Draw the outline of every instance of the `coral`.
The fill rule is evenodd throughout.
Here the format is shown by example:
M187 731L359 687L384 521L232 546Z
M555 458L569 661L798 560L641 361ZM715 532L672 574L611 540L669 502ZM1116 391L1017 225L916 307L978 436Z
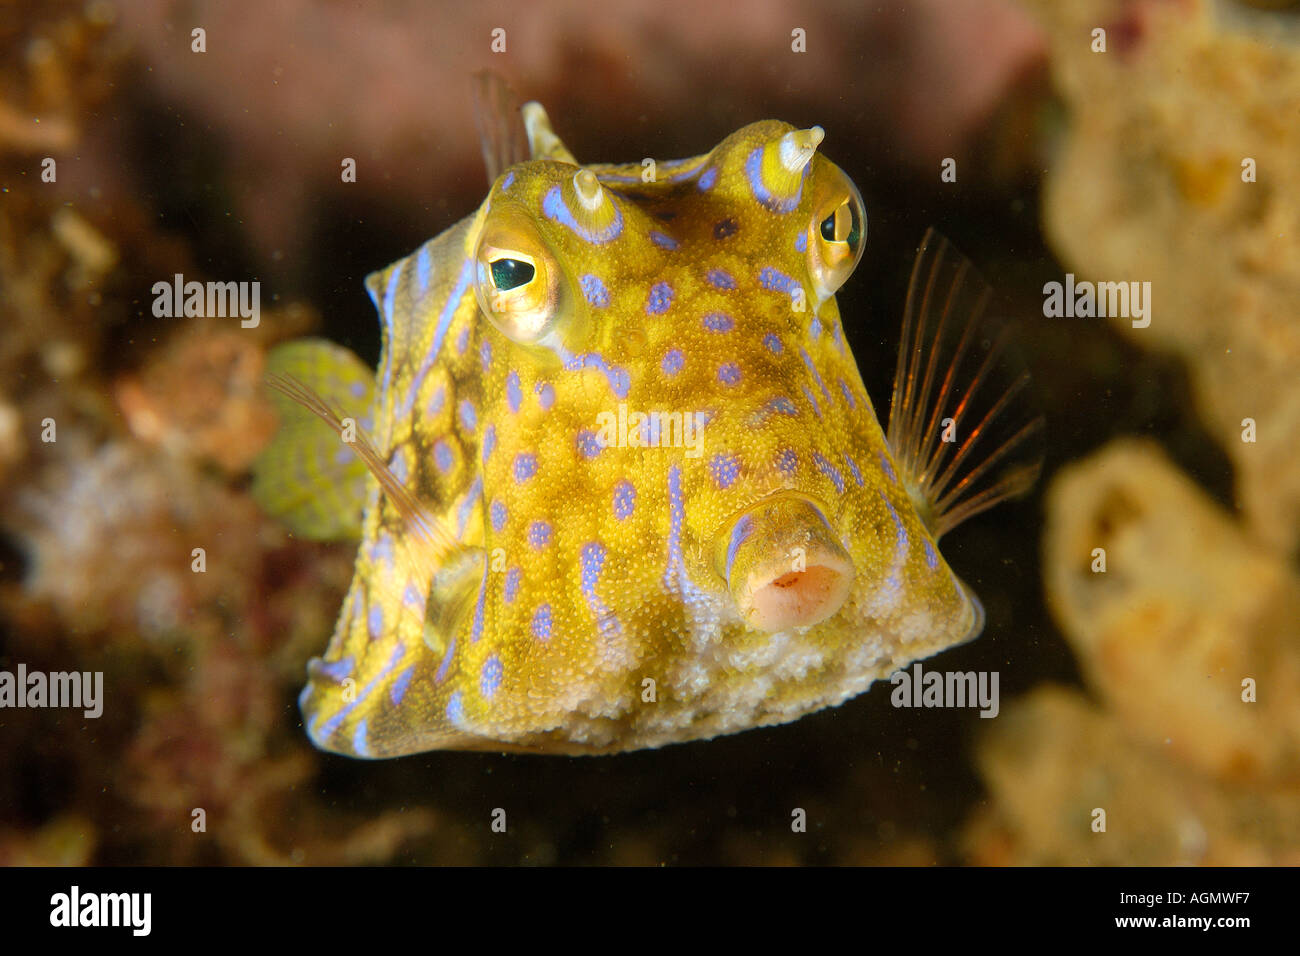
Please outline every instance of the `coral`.
M1044 229L1061 258L1085 279L1151 281L1152 311L1149 328L1134 328L1128 318L1112 318L1115 327L1145 348L1173 350L1191 367L1199 411L1236 466L1238 497L1252 533L1275 547L1293 549L1300 540L1300 391L1295 370L1300 363L1300 185L1296 159L1300 149L1300 46L1275 37L1225 31L1206 0L1183 3L1096 1L1081 3L1032 2L1051 38L1053 78L1070 111L1069 130L1044 185ZM1088 36L1096 27L1109 28L1107 53L1092 53ZM1244 419L1254 419L1256 441L1243 441ZM1243 167L1247 159L1254 162L1254 182Z
M1065 263L1089 280L1150 280L1153 303L1149 328L1112 316L1113 327L1147 348L1172 350L1190 366L1200 414L1233 460L1241 514L1227 513L1149 441L1118 440L1058 473L1049 488L1043 554L1045 595L1096 700L1073 690L1045 686L1012 705L976 745L977 761L994 800L967 826L966 849L976 863L1294 865L1300 860L1300 582L1289 556L1300 535L1300 382L1294 374L1300 355L1300 180L1293 174L1300 145L1300 49L1219 29L1207 3L1099 2L1064 5L1035 3L1051 36L1053 77L1071 109L1071 124L1045 186L1044 227ZM1108 29L1109 53L1094 53L1084 40L1095 26ZM1258 183L1242 175L1247 156L1257 163ZM1256 420L1258 441L1245 441L1245 417ZM1093 829L1096 812L1105 811L1105 830Z
M1121 722L1096 707L1076 691L1044 685L1009 709L977 749L977 760L992 797L991 806L974 817L965 833L968 859L978 865L1300 865L1300 793L1295 788L1258 790L1207 777L1170 758L1161 748L1134 739ZM1093 829L1097 810L1105 811L1105 831Z
M1288 563L1250 539L1221 509L1165 459L1153 442L1116 442L1092 458L1062 470L1049 494L1044 560L1048 598L1101 706L1072 690L1045 688L1014 704L977 745L977 761L994 798L992 810L972 823L966 841L976 863L1207 865L1300 863L1300 653L1295 627L1300 618L1300 581ZM1099 807L1107 813L1105 833L1092 831L1092 812Z
M1254 541L1149 442L1114 442L1096 457L1062 470L1050 490L1044 561L1048 598L1092 686L1112 713L1137 738L1202 773L1237 784L1300 785L1300 648L1296 641L1300 610L1300 579L1289 564ZM1105 572L1094 571L1094 549L1104 550ZM1254 682L1253 702L1243 702L1245 680Z

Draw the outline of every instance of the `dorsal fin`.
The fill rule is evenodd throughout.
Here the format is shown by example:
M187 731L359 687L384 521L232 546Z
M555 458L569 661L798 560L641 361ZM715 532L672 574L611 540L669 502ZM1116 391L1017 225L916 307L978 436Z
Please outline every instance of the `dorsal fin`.
M489 186L508 168L530 158L529 145L517 97L513 90L501 75L491 70L483 70L473 76L474 113Z
M930 228L921 243L910 278L887 435L906 487L924 521L937 538L972 516L1031 489L1041 471L1043 419L1028 398L1029 375L1019 355L1011 347L1009 327L991 320L986 311L992 292L968 260L941 235Z

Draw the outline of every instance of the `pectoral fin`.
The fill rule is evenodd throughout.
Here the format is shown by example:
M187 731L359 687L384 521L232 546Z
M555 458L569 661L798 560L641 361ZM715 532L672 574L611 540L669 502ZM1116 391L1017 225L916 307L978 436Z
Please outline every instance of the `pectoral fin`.
M1029 375L1010 341L1009 327L991 320L986 311L992 292L967 259L936 231L928 229L917 255L909 286L887 434L903 482L923 520L936 538L970 517L1031 489L1042 467L1043 419L1028 396Z
M276 437L254 463L253 496L263 509L284 521L298 535L315 540L346 540L359 538L367 484L367 467L319 417L279 391L268 391L280 421ZM345 348L323 339L302 339L276 347L268 355L267 370L270 376L289 376L304 383L334 405L368 415L374 401L374 376L355 354ZM356 424L364 428L368 423L363 420Z

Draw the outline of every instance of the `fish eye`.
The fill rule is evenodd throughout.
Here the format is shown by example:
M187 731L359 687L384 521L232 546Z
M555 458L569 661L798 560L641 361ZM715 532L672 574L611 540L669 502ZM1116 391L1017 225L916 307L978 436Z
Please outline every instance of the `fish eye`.
M851 198L846 198L835 210L821 222L820 231L823 239L828 242L846 242L852 251L860 244L861 236L860 219Z
M574 325L574 298L566 271L535 229L525 221L525 217L502 209L500 214L488 215L475 254L475 292L481 311L502 334L516 343L552 346L568 337Z
M503 257L494 260L489 263L492 281L498 291L507 291L515 289L530 282L534 279L536 272L535 266L530 262L520 259Z
M809 229L807 248L810 272L820 303L840 288L856 268L864 248L865 228L865 213L861 198L853 184L837 168L833 177L817 198L816 211Z

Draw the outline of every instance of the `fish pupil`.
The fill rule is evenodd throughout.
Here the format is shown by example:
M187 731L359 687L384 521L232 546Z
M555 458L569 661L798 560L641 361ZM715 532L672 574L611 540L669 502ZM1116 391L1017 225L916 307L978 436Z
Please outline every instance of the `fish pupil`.
M836 213L833 212L820 223L820 231L823 238L827 241L835 241L835 225Z
M490 263L493 281L498 290L507 291L518 287L531 281L535 274L535 268L532 264L519 260L507 258L501 258Z
M855 250L861 238L861 225L859 216L854 204L851 202L847 204L851 220L851 226L846 240L850 249Z

